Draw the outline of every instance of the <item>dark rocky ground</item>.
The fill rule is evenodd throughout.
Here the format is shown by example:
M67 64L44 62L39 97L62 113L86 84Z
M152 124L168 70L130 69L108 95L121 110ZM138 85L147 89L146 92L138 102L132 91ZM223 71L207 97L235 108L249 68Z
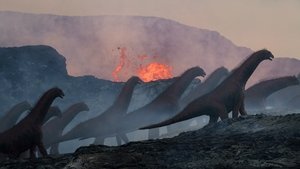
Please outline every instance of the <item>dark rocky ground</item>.
M42 169L63 168L70 169L105 168L109 169L120 168L132 168L136 169L145 168L155 169L160 168L185 169L193 168L215 168L220 169L231 168L235 169L242 168L263 168L267 169L276 168L300 168L300 114L291 114L283 116L269 116L261 114L262 115L253 115L233 121L220 122L214 125L208 126L196 131L183 133L176 137L167 139L133 142L119 147L97 146L93 145L79 148L75 153L63 155L58 157L43 158L32 161L28 160L5 160L1 162L0 169L17 168L24 169L35 168Z

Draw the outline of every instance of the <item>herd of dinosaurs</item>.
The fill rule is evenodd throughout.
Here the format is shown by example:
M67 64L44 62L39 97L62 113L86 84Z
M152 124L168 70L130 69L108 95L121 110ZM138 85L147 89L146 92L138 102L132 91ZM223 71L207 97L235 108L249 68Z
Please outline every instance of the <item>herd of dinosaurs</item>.
M72 120L76 115L83 111L89 111L88 106L83 102L73 104L62 113L58 107L51 107L52 102L58 97L63 98L64 94L62 90L56 87L45 92L33 107L27 102L21 102L10 109L0 120L0 157L18 158L23 152L29 152L31 158L36 158L36 149L37 147L41 156L48 156L47 149L50 148L50 154L59 154L58 147L59 143L70 140L77 139L81 140L89 138L95 138L94 144L104 144L104 139L108 137L116 137L118 145L129 142L127 133L141 129L149 129L148 139L159 138L160 135L158 127L167 126L167 132L175 132L180 129L190 127L191 119L200 116L205 115L209 116L209 124L217 122L219 118L223 120L227 119L230 112L232 112L232 118L236 118L240 115L247 115L246 109L257 108L264 108L266 98L274 92L292 85L299 85L299 80L294 76L287 76L260 82L245 90L245 85L259 64L265 60L272 60L274 57L270 51L264 49L253 53L240 65L230 72L226 68L222 67L217 69L207 77L208 78L184 97L183 94L194 78L206 75L203 69L199 67L193 67L185 71L181 76L177 77L173 83L153 100L144 106L128 113L128 110L135 86L143 82L136 76L131 77L124 85L120 93L111 106L105 111L99 115L86 121L80 123L63 135L63 130ZM20 115L29 110L29 113L20 121ZM289 104L294 104L295 101Z

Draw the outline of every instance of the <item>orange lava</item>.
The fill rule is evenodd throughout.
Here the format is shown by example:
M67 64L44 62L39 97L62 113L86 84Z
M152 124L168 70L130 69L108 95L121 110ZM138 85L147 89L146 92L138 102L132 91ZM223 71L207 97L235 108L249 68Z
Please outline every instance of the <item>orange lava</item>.
M112 75L114 79L114 81L120 82L118 81L120 81L119 74L123 67L124 67L126 59L126 48L124 47L122 48L118 48L120 53L119 52L120 56L120 61L119 63L112 73Z
M153 81L161 79L167 79L172 77L172 67L165 64L162 64L157 62L153 62L145 66L141 66L138 70L138 76L145 82Z
M112 72L113 80L117 82L119 82L122 80L129 78L128 76L132 76L137 74L144 82L148 82L157 80L164 79L172 78L172 67L166 64L164 64L160 63L156 60L160 58L156 56L151 57L145 54L136 56L135 59L128 59L131 58L127 56L127 51L126 47L118 47L119 57L119 62L115 69Z

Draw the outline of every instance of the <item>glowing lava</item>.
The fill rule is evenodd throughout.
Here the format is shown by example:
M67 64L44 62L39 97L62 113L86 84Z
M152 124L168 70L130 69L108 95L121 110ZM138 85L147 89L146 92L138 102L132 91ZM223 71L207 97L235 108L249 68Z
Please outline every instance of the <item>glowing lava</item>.
M119 56L119 62L115 69L112 71L113 80L118 82L125 79L130 78L127 76L131 76L136 74L145 82L153 81L161 79L166 79L171 78L173 77L172 72L172 67L168 65L160 63L156 60L160 58L156 56L151 57L145 54L141 55L137 55L134 59L130 59L127 55L127 49L124 47L120 47L118 48Z
M124 47L122 48L118 48L120 53L119 52L120 56L120 61L119 63L112 73L112 75L114 79L114 81L120 82L118 81L120 81L119 74L123 67L124 67L126 59L126 48Z
M156 62L153 62L149 64L143 67L143 66L140 67L138 71L138 76L145 82L153 81L161 79L167 79L172 77L172 67L167 65Z

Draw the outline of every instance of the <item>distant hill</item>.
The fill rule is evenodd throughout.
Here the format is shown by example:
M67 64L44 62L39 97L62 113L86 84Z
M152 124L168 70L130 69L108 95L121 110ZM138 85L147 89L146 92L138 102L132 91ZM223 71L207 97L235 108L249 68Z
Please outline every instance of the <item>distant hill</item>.
M205 69L208 74L216 68L222 66L232 69L254 51L250 50L252 49L237 46L229 40L218 33L219 32L187 26L171 20L154 17L132 16L61 16L41 14L29 14L10 12L0 12L0 46L17 46L43 44L52 46L66 57L67 67L69 74L78 76L81 75L92 75L105 79L112 80L112 72L119 61L117 48L122 47L126 47L127 51L127 56L137 67L139 63L136 58L139 55L146 55L151 57L146 62L157 61L170 65L174 68L174 75L178 75L191 66L199 65ZM286 75L297 74L300 72L300 63L298 59L279 58L271 62L262 63L248 84L252 84L260 79ZM136 72L133 67L126 67L126 72L121 72L120 76L123 81Z

